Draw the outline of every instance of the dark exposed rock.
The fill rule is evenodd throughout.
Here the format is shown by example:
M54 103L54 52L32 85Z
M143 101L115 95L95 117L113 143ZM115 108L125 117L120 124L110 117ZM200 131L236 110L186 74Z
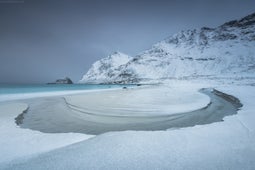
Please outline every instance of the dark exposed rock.
M222 25L221 27L235 27L240 26L239 22L237 20L234 20L227 22Z
M223 34L219 34L219 35L212 37L216 40L220 40L223 41L235 39L238 37L234 34L224 33Z
M215 60L215 58L198 58L194 60L200 61L204 61Z
M225 23L220 27L245 27L251 25L255 23L255 13L252 14L247 16L239 20L233 20Z
M204 27L203 28L202 26L201 31L211 31L216 30L214 28Z

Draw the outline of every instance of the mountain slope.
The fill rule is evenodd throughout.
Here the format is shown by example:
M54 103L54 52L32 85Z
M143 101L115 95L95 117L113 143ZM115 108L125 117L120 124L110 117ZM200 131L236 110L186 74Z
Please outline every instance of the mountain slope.
M255 77L255 13L241 19L228 22L216 28L209 28L205 27L198 29L182 31L152 46L152 48L138 55L133 58L129 57L123 57L125 61L115 64L110 65L107 63L116 62L108 57L96 62L88 72L84 76L81 82L112 83L131 83L149 80L175 79L198 78L202 77L205 78L236 78ZM96 63L97 67L94 66Z
M120 73L120 71L119 67L129 62L129 61L133 58L125 54L119 52L115 52L107 57L95 62L89 70L83 77L79 82L82 83L108 83L116 80Z

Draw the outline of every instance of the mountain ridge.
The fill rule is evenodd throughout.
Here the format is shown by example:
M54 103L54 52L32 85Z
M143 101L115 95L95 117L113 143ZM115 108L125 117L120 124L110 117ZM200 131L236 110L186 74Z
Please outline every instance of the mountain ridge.
M96 63L100 62L102 64L95 67L95 62L90 70L85 74L80 82L85 83L89 82L96 83L137 83L142 81L171 79L210 78L214 77L216 78L223 77L232 78L255 77L255 16L255 12L238 20L232 20L214 28L203 27L199 29L185 30L173 35L155 44L149 49L134 57L131 57L122 53L114 54L109 58L104 58L96 62ZM124 58L123 62L116 62L115 60L120 58ZM116 65L109 65L110 62L119 63ZM114 60L110 58L115 58Z

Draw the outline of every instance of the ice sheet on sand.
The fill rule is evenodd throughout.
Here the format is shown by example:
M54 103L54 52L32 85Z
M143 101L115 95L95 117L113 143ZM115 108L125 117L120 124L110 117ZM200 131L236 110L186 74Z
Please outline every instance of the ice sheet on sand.
M114 115L118 116L129 115L139 116L150 115L166 115L187 112L200 109L207 106L210 102L210 98L206 94L199 93L197 89L183 88L164 86L156 86L152 87L148 87L136 89L125 89L109 91L105 91L86 94L69 96L65 97L66 101L72 106L75 106L75 108L85 112L93 114L106 115Z
M207 125L196 126L191 128L186 128L175 130L147 132L125 131L127 132L109 133L103 134L89 140L52 151L30 159L22 159L6 166L5 169L43 169L46 167L49 169L147 169L212 169L255 169L255 126L254 122L255 118L255 106L253 103L255 100L255 87L247 86L228 86L216 88L222 91L238 97L244 105L237 115L226 117L223 122L219 122Z
M22 129L16 126L14 118L23 111L27 109L27 104L21 103L1 103L0 106L0 164L20 157L27 156L44 152L61 147L77 142L87 139L92 136L81 134L70 133L62 134L47 134L27 129Z

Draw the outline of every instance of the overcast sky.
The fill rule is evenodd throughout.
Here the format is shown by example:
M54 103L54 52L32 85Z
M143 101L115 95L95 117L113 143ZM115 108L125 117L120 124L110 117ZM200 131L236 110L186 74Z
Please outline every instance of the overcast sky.
M119 51L133 56L149 48L155 43L169 36L182 30L197 28L204 26L211 27L215 27L222 24L227 21L240 18L255 12L255 0L249 0L152 0L62 0L0 0L0 83L44 83L53 81L58 78L68 76L76 82L80 79L85 72L89 69L92 63L99 59L107 56L115 51Z

